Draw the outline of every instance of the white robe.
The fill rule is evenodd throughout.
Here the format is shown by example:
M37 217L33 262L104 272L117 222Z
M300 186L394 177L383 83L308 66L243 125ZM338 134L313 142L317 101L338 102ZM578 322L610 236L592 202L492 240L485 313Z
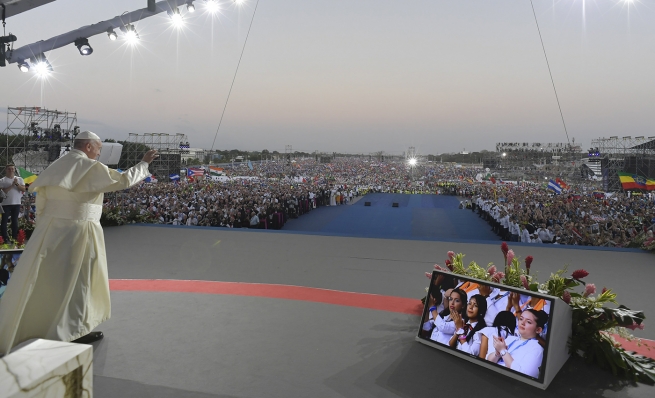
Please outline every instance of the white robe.
M5 293L0 301L0 355L8 354L12 347L33 337L64 341L71 341L87 334L110 317L110 300L104 237L100 221L104 193L129 188L148 176L148 163L142 162L123 173L111 169L99 162L89 159L82 151L72 150L41 173L29 189L36 192L37 221L35 230L27 244Z

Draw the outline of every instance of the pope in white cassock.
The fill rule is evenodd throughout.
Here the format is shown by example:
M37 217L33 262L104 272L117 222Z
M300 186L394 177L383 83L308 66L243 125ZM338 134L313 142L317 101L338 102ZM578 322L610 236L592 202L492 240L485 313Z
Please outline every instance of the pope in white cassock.
M72 150L50 165L29 188L31 192L36 192L37 223L0 302L0 356L8 354L12 347L31 338L41 338L64 341L90 342L102 338L102 332L90 332L110 316L110 297L103 230L100 223L104 193L128 188L148 177L148 164L158 156L155 150L148 151L140 163L122 173L111 169L97 161L102 145L99 137L93 133L85 131L77 135Z

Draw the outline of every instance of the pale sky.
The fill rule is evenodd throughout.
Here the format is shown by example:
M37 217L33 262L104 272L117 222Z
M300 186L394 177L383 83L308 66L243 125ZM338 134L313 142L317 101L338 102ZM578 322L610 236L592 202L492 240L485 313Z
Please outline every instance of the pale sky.
M566 142L565 136L529 0L260 0L243 58L214 149L279 150L290 144L294 150L359 153L382 151L398 155L412 145L421 154L495 149L495 142ZM165 13L136 23L142 44L132 50L120 39L112 43L104 34L88 39L95 53L83 58L72 44L45 54L55 69L48 81L40 81L31 73L21 73L14 63L0 70L0 130L6 126L5 106L36 106L77 112L81 128L93 131L104 138L127 139L129 133L187 133L192 147L211 147L257 0L245 0L241 7L224 0L222 13L212 18L203 12L203 1L196 1L198 12L186 16L187 26L181 31L173 30ZM655 136L655 0L533 0L569 134L586 149L598 136ZM18 36L18 47L144 7L147 0L60 0L8 19L6 30Z

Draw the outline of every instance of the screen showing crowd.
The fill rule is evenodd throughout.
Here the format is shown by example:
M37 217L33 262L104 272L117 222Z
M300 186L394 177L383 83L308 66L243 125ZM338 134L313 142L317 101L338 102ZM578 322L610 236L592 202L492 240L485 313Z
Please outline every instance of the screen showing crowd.
M3 295L9 281L18 263L22 250L18 252L4 252L0 253L0 300Z
M548 333L552 300L538 296L526 290L510 289L498 284L484 284L461 276L434 271L428 294L420 331L419 337L460 351L480 360L487 361L537 380L542 380L548 343Z

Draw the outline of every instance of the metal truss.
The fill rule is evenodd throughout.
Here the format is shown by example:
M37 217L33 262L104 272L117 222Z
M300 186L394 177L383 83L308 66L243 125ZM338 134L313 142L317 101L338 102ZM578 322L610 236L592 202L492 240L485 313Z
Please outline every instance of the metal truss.
M642 136L633 137L629 136L620 137L616 136L612 136L608 138L599 138L592 141L592 146L596 151L600 153L601 161L601 170L603 181L603 188L609 192L617 192L622 190L622 186L618 176L618 172L627 172L641 176L655 178L655 140L655 136L646 137Z
M8 107L7 112L7 128L3 136L0 136L0 160L3 165L11 163L37 174L42 171L62 154L70 150L74 138L80 130L77 124L77 117L75 112L52 110L39 107Z
M118 168L125 169L131 167L139 163L146 152L151 149L156 149L160 156L150 164L150 172L156 177L159 182L164 182L168 181L171 174L179 174L182 166L182 155L189 152L189 143L186 135L179 133L174 135L161 133L156 133L136 134L130 133L127 141L123 143L123 154Z

